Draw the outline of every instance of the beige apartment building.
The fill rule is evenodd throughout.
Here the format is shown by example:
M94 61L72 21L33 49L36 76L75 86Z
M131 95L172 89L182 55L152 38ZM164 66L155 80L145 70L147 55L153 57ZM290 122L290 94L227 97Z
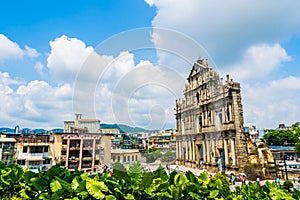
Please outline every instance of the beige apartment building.
M22 135L15 136L16 144L16 159L17 163L21 165L24 169L28 167L29 167L29 170L36 172L40 170L42 171L46 171L52 164L52 158L53 160L52 154L50 146L52 145L54 141L50 139L49 135L26 134Z
M168 130L164 130L153 133L148 139L148 148L153 148L158 149L162 152L173 151L175 152L176 148L176 139L174 131L170 129Z
M76 114L75 120L64 121L64 133L59 133L53 134L55 141L54 156L59 159L56 161L62 164L61 165L73 170L76 168L79 170L90 171L97 171L101 165L106 165L110 164L111 160L111 134L102 134L100 127L100 120L98 119L82 118L82 114Z

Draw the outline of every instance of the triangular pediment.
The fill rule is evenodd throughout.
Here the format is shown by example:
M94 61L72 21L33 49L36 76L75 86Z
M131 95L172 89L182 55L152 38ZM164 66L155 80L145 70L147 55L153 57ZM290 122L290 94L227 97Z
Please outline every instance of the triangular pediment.
M207 66L204 65L199 63L199 61L197 61L193 66L188 77L188 79L189 79L197 74L201 73L199 72L201 71L208 68L207 67Z

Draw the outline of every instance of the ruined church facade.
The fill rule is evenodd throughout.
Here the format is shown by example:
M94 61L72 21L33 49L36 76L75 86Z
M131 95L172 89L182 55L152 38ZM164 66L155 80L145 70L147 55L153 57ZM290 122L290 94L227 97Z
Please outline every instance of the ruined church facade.
M247 161L247 153L246 140L243 127L243 110L241 102L241 93L240 84L230 79L228 74L224 82L220 77L217 72L208 65L208 60L200 59L193 66L187 79L187 83L184 89L184 98L176 100L175 114L176 118L176 160L177 164L193 167L203 167L211 170L222 171L229 169L238 170L246 165Z

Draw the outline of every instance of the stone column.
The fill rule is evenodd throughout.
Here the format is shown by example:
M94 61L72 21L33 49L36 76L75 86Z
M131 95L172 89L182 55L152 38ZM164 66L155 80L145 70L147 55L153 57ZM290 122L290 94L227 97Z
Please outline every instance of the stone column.
M229 165L228 154L228 146L227 139L223 139L224 144L224 148L225 160L225 165Z
M228 106L229 112L229 117L230 119L228 120L232 121L233 120L232 115L232 105L230 105Z
M179 141L176 141L176 159L179 160L179 155L178 157L179 153Z
M182 141L179 141L178 145L179 143L179 161L183 160L182 159Z
M190 140L188 141L189 147L189 161L193 160L192 159L192 141Z
M227 114L225 113L225 109L226 108L222 107L222 113L223 119L222 120L224 121L220 122L223 124L227 122ZM223 128L222 127L222 129L223 129Z
M215 142L213 138L211 141L212 147L211 152L213 152L212 156L213 154L212 159L212 163L216 164L214 163L216 163L215 159L216 155L215 148Z
M211 161L211 156L210 143L208 142L210 142L207 138L206 140L207 154L206 153L207 157L207 162L210 163Z
M189 156L188 145L188 141L185 141L185 153L186 151L185 156L187 162L189 160Z
M195 155L196 151L195 153L196 149L195 146L195 142L196 141L192 140L192 150L193 148L192 156L192 160L195 161L196 161Z
M211 125L214 125L214 112L215 111L211 110Z
M205 143L204 140L202 144L203 156L203 161L206 162L206 150Z
M83 157L82 159L83 149L83 139L81 136L80 145L79 162L79 165L78 170L81 170L82 166L82 161Z
M232 161L232 165L235 166L236 164L235 148L235 144L233 143L235 143L233 138L230 139L231 147L231 151Z

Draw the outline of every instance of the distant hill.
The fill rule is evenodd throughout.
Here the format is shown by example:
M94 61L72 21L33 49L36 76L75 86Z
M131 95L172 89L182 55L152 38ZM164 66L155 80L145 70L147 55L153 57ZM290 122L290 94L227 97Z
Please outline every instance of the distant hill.
M1 127L3 128L0 128L0 133L14 133L15 130L10 128L5 127Z
M139 127L132 127L127 125L121 124L108 124L102 123L101 125L100 123L100 128L115 128L120 129L118 130L122 133L129 133L146 132L151 132L151 130L147 130Z
M44 129L40 128L36 129L24 128L18 131L19 134L46 134L51 132L52 133L62 133L64 130L60 128L57 128L49 130ZM9 134L15 133L15 129L4 127L0 127L0 133L11 133Z

